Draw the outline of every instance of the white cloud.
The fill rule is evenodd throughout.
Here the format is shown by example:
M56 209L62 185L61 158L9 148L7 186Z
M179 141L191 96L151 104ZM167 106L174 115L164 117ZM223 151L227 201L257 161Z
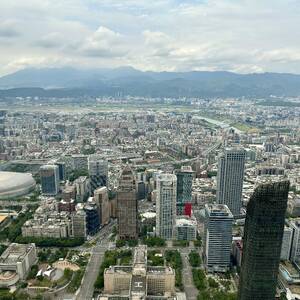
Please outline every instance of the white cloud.
M102 57L117 57L124 56L128 51L127 47L125 44L125 38L120 34L105 27L100 26L93 34L86 38L80 50L85 54L89 56Z
M21 34L17 27L17 22L7 19L9 20L5 20L1 22L0 23L0 38L11 38L19 36Z
M2 47L0 47L0 75L27 66L46 65L76 63L76 67L100 67L130 65L143 69L158 70L230 70L240 72L251 72L272 71L300 73L300 41L296 36L300 23L300 1L290 0L165 0L66 0L62 1L42 0L11 0L0 2L0 40Z
M52 48L61 47L64 45L65 39L62 33L56 32L51 32L40 39L40 40L36 42L37 45L44 48Z

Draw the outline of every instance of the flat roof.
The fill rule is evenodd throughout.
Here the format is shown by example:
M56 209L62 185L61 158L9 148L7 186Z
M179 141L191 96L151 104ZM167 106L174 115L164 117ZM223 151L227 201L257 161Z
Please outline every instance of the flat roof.
M7 215L0 215L0 225L7 217Z
M21 244L11 243L8 248L4 251L0 257L0 263L6 264L10 264L19 262L23 260L26 255L34 246L34 244Z
M176 226L184 225L187 226L197 226L197 221L193 218L180 217L176 218Z
M131 284L131 292L136 293L146 293L146 277L144 276L133 275L132 277Z

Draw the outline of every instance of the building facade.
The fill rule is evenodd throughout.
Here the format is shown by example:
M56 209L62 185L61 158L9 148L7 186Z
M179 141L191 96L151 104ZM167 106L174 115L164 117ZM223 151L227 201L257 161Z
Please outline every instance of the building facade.
M86 200L89 196L91 192L90 187L90 179L86 176L81 176L75 180L74 183L74 184L76 188L76 199L78 202L82 202Z
M279 181L277 182L271 182L259 185L255 190L248 204L244 233L243 244L243 253L238 296L238 300L274 300L276 291L277 281L285 219L285 214L287 206L287 202L289 187L289 181Z
M300 220L295 220L290 223L292 231L293 231L292 236L292 240L291 253L290 257L291 261L295 262L299 262L300 260Z
M230 265L230 260L232 244L232 228L233 216L230 210L226 205L218 204L205 204L205 213L204 236L204 260L206 268L208 272L225 272L229 269Z
M129 266L111 266L104 271L104 295L100 295L100 299L123 299L122 297L129 299L151 299L152 296L155 299L174 299L176 295L175 284L175 270L170 267L153 267L147 266L147 246L140 246L135 249L133 261L133 264Z
M89 235L93 235L97 233L99 231L100 227L100 223L98 211L97 207L95 203L88 203L90 204L86 205L84 209L86 214L86 224L87 234Z
M178 216L176 219L175 227L174 232L174 238L177 240L181 240L192 241L197 239L197 222L195 218L191 218L182 216Z
M242 199L242 191L243 185L244 171L246 152L244 149L227 148L224 152L219 158L218 166L217 183L217 202L220 204L226 204L234 216L239 215L241 207Z
M184 207L186 203L192 203L192 188L193 176L194 172L190 166L182 166L180 170L176 171L175 173L177 177L177 190L176 207L177 215L183 215L184 213Z
M100 225L103 226L109 223L110 219L110 206L108 194L108 191L106 187L102 187L97 189L94 191L94 201L96 204L99 216Z
M8 271L16 273L18 279L26 279L27 274L30 270L31 266L37 263L37 253L36 249L35 244L20 244L12 243L2 254L0 257L0 274L5 271Z
M173 239L173 230L175 225L176 213L176 206L177 184L177 177L173 174L160 174L157 178L157 188L156 211L156 235L164 239Z
M90 180L91 191L94 192L97 188L101 187L108 186L108 164L107 160L104 160L95 155L91 155L88 159L88 168Z
M75 214L74 212L72 215L72 236L75 237L82 238L86 238L87 234L86 221L86 214L84 210L82 209L78 209Z
M58 194L59 190L59 169L57 165L43 165L45 166L41 166L40 170L41 186L42 194L48 196L54 196Z
M281 251L280 259L283 260L290 260L291 252L293 237L293 229L289 226L285 226L284 229L282 244Z
M134 174L132 170L128 165L122 171L119 181L119 186L117 192L117 201L118 223L118 231L120 239L136 239L138 236L138 221L137 217L138 213L136 191L135 178Z

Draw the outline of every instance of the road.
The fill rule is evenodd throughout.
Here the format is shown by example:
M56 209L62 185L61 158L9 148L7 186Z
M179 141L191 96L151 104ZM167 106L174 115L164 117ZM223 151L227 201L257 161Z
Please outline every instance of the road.
M94 247L91 252L91 256L84 275L79 292L76 296L75 300L93 300L94 284L98 276L101 263L102 263L105 251L107 251L109 247L109 236L115 223L113 222L101 230L97 244ZM171 245L162 250L179 250L182 258L183 266L182 273L185 292L188 300L197 300L198 291L195 287L193 283L192 274L192 270L188 260L188 255L189 251L194 248L186 247L174 247ZM155 248L149 248L149 249L153 250Z
M182 259L183 266L182 273L183 282L184 288L186 295L187 300L196 300L198 295L198 291L195 287L193 283L192 273L192 269L188 260L188 252L182 251L180 251Z
M175 247L171 245L168 245L164 250L164 251L169 250L177 250L180 252L182 260L183 267L182 270L182 276L185 294L186 294L186 299L189 300L196 300L198 295L198 291L194 285L192 275L192 268L188 260L188 255L191 250L195 250L197 248L191 247Z
M85 272L81 285L79 292L76 296L76 300L91 300L93 297L94 288L94 284L97 278L101 264L102 263L105 251L108 250L109 244L109 236L112 230L114 223L111 223L101 230L100 236L96 246L93 248L90 259Z
M94 284L97 278L99 271L104 255L104 254L107 249L108 241L102 241L105 242L101 245L98 245L94 247L89 263L88 263L80 290L77 296L76 297L77 300L90 300L93 298Z

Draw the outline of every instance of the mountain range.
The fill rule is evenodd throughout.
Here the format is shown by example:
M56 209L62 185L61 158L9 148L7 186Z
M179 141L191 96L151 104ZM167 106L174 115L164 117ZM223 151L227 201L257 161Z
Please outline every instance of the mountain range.
M176 72L153 72L149 71L143 72L130 67L122 67L115 69L99 69L81 70L73 68L56 68L26 69L1 77L0 78L0 97L31 96L58 97L97 96L105 95L108 96L125 95L151 97L259 97L267 97L271 95L280 96L300 96L300 75L284 73L264 73L240 74L223 71L210 72L206 71Z

